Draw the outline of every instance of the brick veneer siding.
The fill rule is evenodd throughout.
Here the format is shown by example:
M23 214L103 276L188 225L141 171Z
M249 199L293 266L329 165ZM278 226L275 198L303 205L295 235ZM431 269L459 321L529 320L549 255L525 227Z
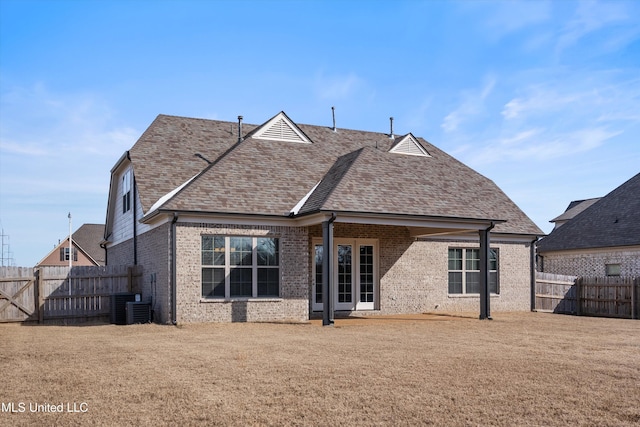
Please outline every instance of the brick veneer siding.
M152 306L154 322L161 323L171 323L170 303L171 263L170 254L171 246L170 233L171 223L166 223L162 225L138 236L137 240L138 248L138 263L144 267L141 293L143 301L151 302Z
M621 276L626 277L636 277L640 276L640 247L629 247L625 248L607 248L598 250L594 249L578 251L554 252L542 253L543 261L539 265L542 271L555 274L561 274L579 276L605 276L607 272L605 268L606 264L620 264L621 268Z
M140 293L142 301L147 301L152 303L154 322L163 323L170 323L170 250L171 246L170 237L170 224L168 223L137 236L137 264L143 266L143 275L141 288L132 290L133 292ZM134 265L134 259L133 238L107 249L107 259L108 265Z
M179 224L176 231L177 263L177 323L201 322L270 321L305 321L309 319L308 300L309 270L305 267L308 263L308 236L306 227L256 227L216 224ZM201 298L201 235L224 235L263 236L278 237L280 244L280 298L253 299L225 301Z
M419 313L427 311L479 311L479 296L449 296L448 291L448 249L453 247L468 248L479 248L479 240L461 241L457 240L447 241L432 239L417 239L410 237L407 227L382 226L336 223L334 227L334 238L378 238L380 288L379 293L379 309L368 313L373 314L388 314ZM499 273L500 295L491 295L491 311L522 311L530 309L530 243L501 242L493 238L490 247L499 249ZM323 236L320 226L312 226L309 232L309 254L313 253L313 241ZM309 289L309 297L311 299L312 279L310 276ZM310 255L308 262L310 272L312 260Z
M133 265L133 239L131 239L107 248L107 265L111 266L114 265Z

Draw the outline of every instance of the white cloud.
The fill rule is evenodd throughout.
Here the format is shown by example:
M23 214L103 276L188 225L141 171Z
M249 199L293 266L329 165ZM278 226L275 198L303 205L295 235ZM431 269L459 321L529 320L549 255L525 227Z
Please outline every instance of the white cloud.
M485 111L485 101L492 92L496 83L495 77L486 77L484 84L481 89L474 91L463 91L461 104L454 110L444 117L441 127L446 133L455 132L463 122L479 116Z
M605 27L630 21L632 15L627 11L624 3L616 2L602 2L591 1L579 3L578 7L572 19L569 20L559 32L556 50L561 51L576 44L582 38Z
M353 72L346 75L338 76L327 76L321 73L316 76L315 83L315 92L320 99L333 100L339 100L347 98L353 95L357 91L363 87L364 81Z

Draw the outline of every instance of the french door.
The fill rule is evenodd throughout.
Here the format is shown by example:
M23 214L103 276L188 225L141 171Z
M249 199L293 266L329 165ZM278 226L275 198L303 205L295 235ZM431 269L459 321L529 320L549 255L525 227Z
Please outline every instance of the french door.
M372 239L334 239L333 262L334 288L332 292L335 310L373 310L377 302L377 242ZM323 310L322 299L322 273L323 249L321 242L315 242L314 249L312 303L312 311L319 311Z

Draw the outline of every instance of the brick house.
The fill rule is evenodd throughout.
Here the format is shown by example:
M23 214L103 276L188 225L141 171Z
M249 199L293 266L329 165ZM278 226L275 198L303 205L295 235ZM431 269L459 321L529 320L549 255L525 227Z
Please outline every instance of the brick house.
M176 323L210 321L304 321L315 315L332 316L334 312L379 314L412 313L437 310L480 311L481 317L489 317L488 306L498 310L529 310L535 240L543 233L494 183L421 138L408 133L401 135L297 124L282 111L261 125L209 120L160 115L112 168L105 235L109 264L139 264L144 265L143 298L151 301L156 321Z
M105 266L105 250L100 246L104 233L105 224L84 224L72 234L72 262L73 266ZM35 267L48 266L68 266L69 262L69 239L68 236L56 245Z
M640 276L640 174L638 174L605 196L600 198L572 202L564 213L551 221L557 224L553 231L538 243L538 267L541 272L579 276L611 276L634 277Z

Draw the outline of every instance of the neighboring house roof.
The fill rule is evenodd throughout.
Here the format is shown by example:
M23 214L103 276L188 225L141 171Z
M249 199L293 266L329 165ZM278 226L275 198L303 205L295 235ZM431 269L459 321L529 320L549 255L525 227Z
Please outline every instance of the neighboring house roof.
M73 246L80 251L92 262L97 265L105 266L105 253L104 248L100 247L100 243L103 239L105 226L104 224L84 224L72 234ZM68 235L66 238L55 246L36 266L42 265L49 258L51 254L60 250L61 247L68 248Z
M542 253L552 251L640 245L640 174L638 174L602 198L597 200L588 207L561 226L555 229L546 237L539 242L538 251Z
M387 134L293 123L283 111L260 126L242 124L243 139L238 141L238 123L159 115L129 152L141 205L146 216L158 212L175 212L225 214L245 214L267 216L300 216L327 211L423 216L506 221L496 225L494 232L534 235L544 234L494 183L426 141L409 134L391 139Z
M105 224L83 224L80 228L73 233L72 238L75 243L89 256L100 265L105 265L105 250L100 245L100 243L103 239Z
M555 223L555 226L558 227L564 224L569 220L574 218L575 216L589 207L602 198L594 198L590 199L571 201L564 213L553 219L549 221Z

